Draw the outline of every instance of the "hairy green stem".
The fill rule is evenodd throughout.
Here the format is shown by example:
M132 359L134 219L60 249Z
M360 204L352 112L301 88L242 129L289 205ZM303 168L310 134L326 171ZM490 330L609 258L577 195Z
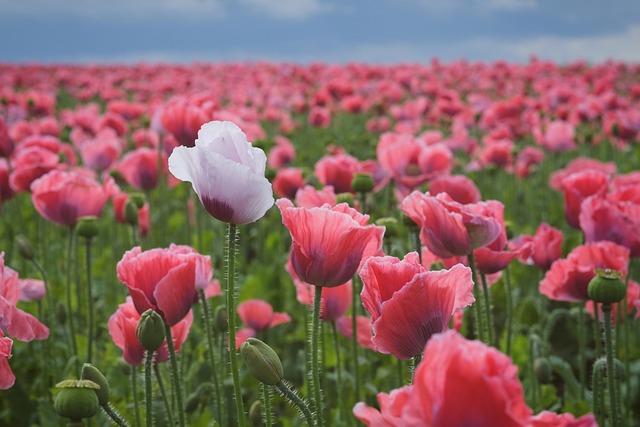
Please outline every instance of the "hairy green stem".
M235 261L237 248L236 225L228 223L227 244L228 251L227 256L227 282L226 297L228 322L229 346L229 353L234 389L234 396L236 404L237 420L239 427L245 427L245 416L242 392L240 382L238 361L237 358L235 320L236 313L235 298Z
M579 377L581 385L580 399L585 400L586 392L586 351L585 328L584 324L585 319L584 304L580 303L578 305L578 321L577 328L579 351Z
M602 309L604 316L603 322L604 326L606 359L607 361L607 378L609 393L611 427L617 427L619 424L620 409L617 394L616 375L616 367L614 361L614 345L612 335L612 308L611 304L603 304Z
M476 300L473 305L474 309L473 316L474 314L474 325L476 337L481 341L486 343L487 342L484 329L484 324L483 319L481 315L481 311L479 297L479 290L477 274L473 252L472 250L468 257L469 265L472 271L472 275L474 284L474 294Z
M481 273L481 280L483 291L483 305L488 343L490 345L495 346L494 337L494 326L492 316L492 310L490 298L489 288L487 284L486 277L485 273Z
M286 382L282 381L276 385L276 386L287 399L301 411L304 416L308 426L314 426L314 418L306 402L298 396L298 394L291 389Z
M264 423L265 427L272 427L273 423L272 418L271 397L270 390L270 386L266 384L262 383L261 384L262 398L264 406Z
M67 315L67 319L69 326L69 332L72 350L76 365L79 365L78 358L78 352L75 331L75 325L74 320L76 316L73 309L71 293L72 281L71 277L73 245L74 239L74 228L69 228L67 252L67 280L66 293Z
M136 423L136 427L141 425L141 420L139 406L139 402L137 386L137 374L135 366L131 366L131 377L132 389L134 405L134 410Z
M342 387L343 383L342 378L342 370L341 361L340 344L337 331L336 322L331 322L332 330L332 336L334 344L334 348L336 353L336 370L337 376L336 395L338 403L339 415L338 419L342 421L347 411L345 411L345 406L346 400L342 398Z
M155 351L147 351L145 362L145 396L146 418L146 427L153 427L154 421L152 399L152 367L154 356Z
M512 335L513 325L513 298L510 277L509 267L507 266L505 270L505 278L504 282L506 291L506 347L505 351L506 355L510 356Z
M354 277L353 283L352 302L352 320L351 318L352 327L351 346L353 362L353 372L355 383L354 393L356 401L360 401L360 379L358 361L359 346L357 340L357 303L358 293L356 290L356 281Z
M311 341L311 372L314 401L314 406L316 414L316 427L324 427L322 392L320 385L319 360L318 343L320 338L319 331L319 323L321 303L321 298L323 287L319 286L315 287L314 303L312 316ZM355 336L355 329L353 333Z
M171 410L171 406L167 397L165 390L164 384L160 370L158 364L154 364L153 367L156 379L160 393L163 399L164 404L168 422L168 425L172 426L175 425L173 419L173 415Z
M208 303L203 289L199 289L200 300L202 305L203 319L205 326L205 333L207 337L208 353L208 357L213 378L216 404L216 414L217 420L221 421L221 408L222 404L221 402L219 381L217 373L215 350L213 342L213 329L211 326L211 317Z
M93 301L91 267L91 239L86 239L85 246L85 257L87 281L88 317L88 332L87 355L87 362L92 363L93 333L94 325L93 327L94 319Z
M167 324L165 324L165 334L170 356L172 375L171 375L174 394L176 398L179 424L181 427L185 427L186 424L183 400L183 394L182 379L178 367L177 357L173 341L171 327Z

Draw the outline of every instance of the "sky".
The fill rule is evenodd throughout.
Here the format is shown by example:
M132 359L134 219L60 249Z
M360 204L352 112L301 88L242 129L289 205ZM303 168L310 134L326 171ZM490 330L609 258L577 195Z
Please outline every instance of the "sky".
M269 61L309 63L319 61L335 63L362 62L386 64L405 62L428 63L433 57L449 62L454 60L527 62L531 56L566 63L581 59L593 63L610 59L628 62L640 62L640 0L261 0L0 0L0 62L93 63L120 63Z

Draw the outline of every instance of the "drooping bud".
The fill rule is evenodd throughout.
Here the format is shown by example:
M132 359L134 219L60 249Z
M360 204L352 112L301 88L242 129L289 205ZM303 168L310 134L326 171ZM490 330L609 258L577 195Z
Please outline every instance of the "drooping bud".
M139 216L137 204L130 199L125 202L124 209L124 216L126 223L132 226L138 226L138 220Z
M18 251L22 257L28 260L34 260L34 254L32 246L30 242L26 236L19 234L15 238Z
M345 203L347 203L350 207L354 207L354 202L355 204L354 198L352 193L340 193L336 195L336 204Z
M56 411L60 416L74 420L79 420L92 417L98 412L99 406L99 401L96 392L101 387L94 382L89 380L65 380L55 386L60 389L54 401L54 407Z
M109 402L110 394L110 390L108 381L101 371L94 366L88 363L85 363L82 368L81 375L81 379L85 380L89 380L99 385L100 388L96 392L100 406L105 406Z
M246 342L242 344L240 351L244 361L252 375L262 382L268 385L277 385L282 380L284 376L282 364L276 352L264 342L255 338L249 338Z
M537 378L540 383L545 384L551 382L552 376L552 369L551 364L547 358L543 357L535 358L534 365L534 370Z
M367 173L355 173L353 178L351 184L353 191L360 193L368 193L372 191L375 187L375 183L371 174Z
M154 352L161 347L165 339L165 324L161 316L152 309L147 309L141 316L136 329L136 334L141 345L148 351Z
M385 227L385 237L392 238L399 236L399 224L397 219L392 217L383 217L375 221L376 225Z
M261 400L255 400L251 405L249 411L249 417L251 425L258 427L263 425L262 418L263 406Z
M140 209L144 206L145 201L145 197L143 193L139 193L135 192L137 193L131 193L129 196L129 200L131 200L139 210Z
M218 306L215 311L214 320L215 318L215 326L218 331L223 333L228 331L228 318L226 308L223 306Z
M595 303L610 304L621 301L626 296L626 285L621 279L622 273L618 271L607 269L604 270L596 269L596 276L589 282L588 289L588 295Z
M95 216L85 216L80 218L79 219L76 228L78 236L80 236L88 240L90 240L99 234L99 229L98 218Z

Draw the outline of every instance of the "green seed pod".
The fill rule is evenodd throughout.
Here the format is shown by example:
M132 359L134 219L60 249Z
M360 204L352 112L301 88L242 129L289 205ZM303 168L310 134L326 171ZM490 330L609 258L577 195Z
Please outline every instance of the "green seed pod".
M249 416L250 422L252 426L258 427L263 425L262 412L263 414L263 406L261 400L255 400L251 405L249 409Z
M54 407L56 411L60 416L74 420L79 420L92 417L98 412L99 406L99 401L96 392L100 389L99 385L92 381L88 380L68 380L60 382L55 386L60 389L54 401Z
M100 389L96 391L98 398L100 406L105 406L109 402L110 394L110 390L108 381L101 371L94 366L88 363L85 363L82 368L81 379L85 380L89 380L99 385Z
M543 384L546 384L550 382L552 378L552 368L550 363L548 359L543 357L535 358L534 364L534 368L536 376L539 382Z
M354 198L352 193L341 193L336 195L336 204L345 203L347 203L350 207L354 207Z
M139 210L140 209L144 206L145 201L145 197L143 193L136 193L138 192L129 194L129 200L131 200Z
M98 218L94 216L86 216L79 218L76 228L78 236L84 237L85 239L89 240L98 235L99 233L99 229Z
M385 227L385 237L393 238L399 236L399 224L397 219L392 217L383 217L375 221L376 225Z
M18 251L22 257L28 260L34 260L34 254L32 246L30 242L26 236L19 234L15 238Z
M261 340L254 338L249 338L246 342L242 344L240 351L244 361L252 375L262 382L268 385L277 385L282 380L284 376L282 364L278 356L274 350Z
M621 279L622 273L617 271L608 269L602 270L597 268L596 275L589 283L588 288L588 295L595 303L610 304L621 301L625 297L627 289L625 284Z
M371 174L367 173L355 173L353 178L351 184L353 191L360 193L368 193L372 191L375 187L375 183Z
M152 309L149 309L143 313L137 325L136 334L143 348L144 348L148 351L156 351L161 347L165 339L165 323L159 314Z
M124 216L126 223L132 226L138 226L138 217L139 217L137 204L130 199L125 202L124 209Z

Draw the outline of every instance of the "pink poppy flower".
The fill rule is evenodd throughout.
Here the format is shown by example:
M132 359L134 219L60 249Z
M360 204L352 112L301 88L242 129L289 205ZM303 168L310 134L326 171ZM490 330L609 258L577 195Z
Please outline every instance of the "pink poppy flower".
M543 162L545 156L543 151L538 148L530 146L525 147L517 154L514 167L516 176L520 178L527 178L531 173L533 168Z
M408 196L402 201L401 208L412 220L421 227L420 238L422 243L426 246L435 254L443 258L467 255L473 250L491 243L500 235L500 225L485 201L471 204L462 204L455 202L447 193L440 193L434 197L429 192L425 194L415 191Z
M2 202L14 198L14 192L10 185L9 165L6 159L0 157L0 207L2 206Z
M616 167L615 163L611 162L604 163L594 159L582 157L578 157L567 164L566 167L553 173L550 177L549 182L549 187L557 191L562 191L562 181L567 177L575 173L582 172L588 170L594 170L602 172L609 176L616 172Z
M126 224L126 221L124 217L124 210L126 202L129 200L129 194L122 192L120 192L112 196L114 215L115 220L120 223ZM145 201L143 207L138 210L138 229L141 236L148 236L150 229L149 203Z
M9 365L8 360L12 357L11 353L13 342L10 338L4 336L2 329L0 329L0 390L6 390L10 388L14 385L16 379Z
M566 259L559 259L555 261L547 272L539 287L540 293L555 301L578 302L589 300L587 289L589 281L595 276L595 269L610 269L622 272L625 277L628 271L629 255L629 250L612 242L603 241L592 243L579 246L572 250Z
M193 147L199 134L199 129L210 119L204 111L197 106L182 98L177 98L172 100L163 108L160 120L165 130L173 135L182 146L189 147Z
M187 315L198 296L195 284L196 280L197 257L195 253L188 253L176 247L151 249L143 252L140 247L134 247L123 255L116 268L118 278L129 290L133 303L140 314L150 308L159 313L167 324L174 326Z
M169 170L179 180L191 182L203 205L210 215L221 221L236 224L245 224L259 220L274 203L271 185L265 177L266 157L262 150L252 147L239 127L231 122L209 122L200 129L194 148L176 147L169 159Z
M269 150L267 165L271 168L279 169L280 168L289 165L295 159L296 153L293 144L286 138L282 136L276 136L276 145Z
M421 265L417 253L413 252L406 255L402 261L394 257L373 257L367 260L360 273L364 286L361 294L363 306L370 314L374 335L372 341L380 353L391 354L400 359L409 359L421 353L430 336L445 331L455 310L471 305L475 300L473 293L474 284L469 268L459 264L449 270L429 271Z
M136 333L137 325L140 319L140 315L130 297L126 297L126 302L120 305L117 310L108 320L108 329L114 343L119 348L123 351L123 358L128 364L136 366L143 364L144 360L145 351L138 339ZM171 326L172 337L175 350L178 352L188 336L193 320L193 314L190 309L183 318L177 323ZM155 362L158 363L169 360L169 353L166 338L162 345L155 353Z
M430 194L436 195L440 193L446 193L455 201L462 204L475 203L481 201L481 196L480 191L473 181L465 175L449 175L437 177L430 181L429 188Z
M122 151L122 146L114 132L102 132L93 139L86 141L81 144L79 149L84 163L87 167L98 172L102 172L110 166L119 158Z
M320 207L326 204L333 206L337 205L336 194L332 186L326 186L319 190L310 185L306 185L297 191L295 198L295 204L300 207L309 208L316 207Z
M577 146L574 141L575 139L575 126L570 123L563 121L552 121L547 127L542 138L539 142L542 146L553 152L561 152L574 150Z
M38 178L57 168L60 161L59 155L57 153L41 147L31 147L21 149L15 153L12 159L12 166L13 170L10 176L9 182L12 189L17 192L26 192L30 191L31 184Z
M30 314L25 312L17 307L20 296L20 290L18 273L12 269L5 266L4 259L4 252L0 252L0 329L6 334L21 341L28 342L35 339L40 340L48 338L49 334L49 329L36 318Z
M351 208L345 203L332 207L328 205L318 208L297 208L287 199L279 199L276 203L280 209L283 223L288 229L292 237L292 246L291 262L296 273L304 282L318 286L334 287L344 284L353 276L368 257L379 254L381 250L384 228L367 224L369 217Z
M544 411L531 418L531 427L598 427L597 421L594 415L590 413L577 418L573 414L567 413L559 414L549 411Z
M304 180L302 172L302 169L292 167L290 168L283 168L278 171L272 182L274 192L277 196L292 199L294 198L298 190L304 186Z
M333 322L337 320L344 315L351 305L353 292L352 282L350 280L342 285L324 289L321 298L320 319L324 321ZM313 305L316 286L303 282L295 272L291 263L290 257L285 268L292 278L296 289L296 299L302 304Z
M581 205L584 200L593 195L600 197L604 197L608 189L609 181L609 176L599 171L591 170L575 173L565 178L562 182L562 190L564 194L565 204L565 216L568 224L573 228L579 229L580 225L579 218Z
M532 410L526 405L522 386L517 375L517 368L508 356L478 341L468 341L453 330L432 336L426 346L423 359L416 369L413 384L393 391L389 394L382 393L378 394L381 410L377 410L359 402L354 408L354 414L368 426L383 427L410 427L433 426L462 427L473 425L492 425L508 427L529 426Z
M46 294L46 289L45 284L43 280L35 279L19 279L20 296L18 300L26 302L37 301L42 300Z
M356 318L356 331L357 335L356 338L358 345L369 350L376 350L376 346L373 344L372 339L373 333L370 319L365 316L359 315ZM352 339L353 331L352 316L343 316L337 319L336 324L339 333L340 333L348 339Z
M512 250L516 250L527 244L531 244L531 251L527 252L522 252L517 256L521 261L529 265L533 264L541 270L546 271L550 268L553 262L562 256L562 250L563 236L562 232L546 223L542 223L538 228L533 236L525 235L520 236L508 243Z
M106 179L103 184L99 183L87 173L80 170L75 170L67 172L59 170L54 170L34 181L31 187L33 204L37 211L46 219L59 225L74 227L80 217L87 216L100 216L105 205L115 190L115 186L112 178Z
M158 154L157 150L143 147L134 150L126 154L124 158L119 162L116 168L122 175L129 185L135 189L141 191L150 190L156 187L159 178L158 169ZM166 162L165 153L161 153L162 157L161 163L165 168Z
M359 160L352 156L347 154L335 154L337 155L326 156L322 158L316 163L314 173L320 182L325 186L329 185L334 187L335 193L352 192L351 183L355 173L361 169Z

